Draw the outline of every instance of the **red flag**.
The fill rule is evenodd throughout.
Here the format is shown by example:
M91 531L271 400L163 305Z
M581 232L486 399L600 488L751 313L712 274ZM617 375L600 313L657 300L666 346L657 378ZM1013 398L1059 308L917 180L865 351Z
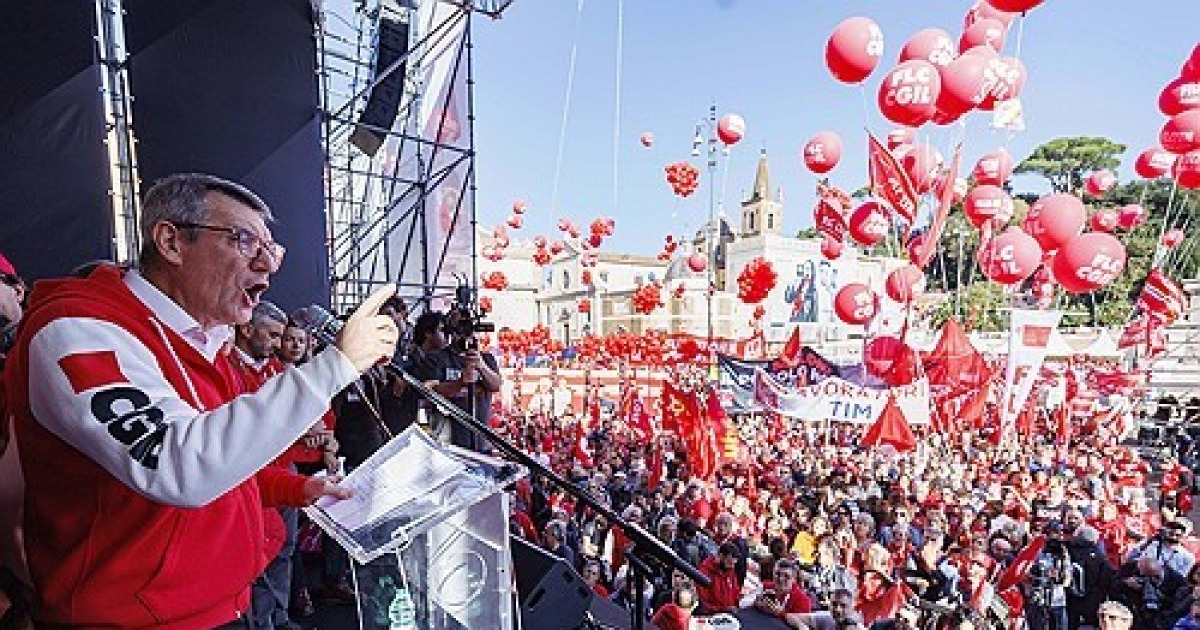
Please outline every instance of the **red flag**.
M861 444L868 446L878 446L884 444L890 444L899 452L906 452L916 449L916 439L896 402L894 395L889 395L888 401L881 415L868 430L861 440Z
M633 432L639 442L645 442L651 439L653 435L653 428L649 414L646 410L645 405L640 396L634 392L626 417L627 424Z
M986 426L985 417L987 407L987 403L990 393L990 382L988 382L974 394L970 400L964 405L958 416L961 422L960 427L972 427L980 430Z
M1002 592L1025 581L1028 576L1032 566L1045 546L1046 540L1045 535L1039 535L1031 540L1029 544L1018 554L1014 560L999 576L995 584L994 589L997 593Z
M825 199L819 199L814 212L814 224L820 233L842 243L848 228L844 213L845 209L836 208L834 204Z
M793 330L788 340L785 344L780 354L775 361L777 366L772 369L793 368L797 367L800 363L802 351L802 344L800 327L796 326Z
M717 448L717 453L722 461L731 462L739 461L741 454L741 442L740 435L736 426L725 413L715 389L709 389L707 403L707 414L709 421L709 430L714 434Z
M888 204L894 212L910 225L914 220L918 206L917 195L908 175L895 158L875 136L868 130L869 144L869 171L872 190Z
M581 423L576 425L573 440L574 441L572 453L574 460L586 469L595 466L588 442L586 433Z
M1069 405L1063 404L1056 410L1057 424L1057 443L1064 447L1069 445L1072 435L1072 427L1069 409Z
M650 490L657 489L661 483L664 476L664 462L661 444L652 444L647 463L648 470L647 487Z
M947 183L943 187L939 201L939 205L930 224L929 229L922 242L916 257L916 265L923 268L928 265L935 252L953 202L954 192L954 182L957 176L961 155L962 144L960 142L956 147L950 170L945 175Z

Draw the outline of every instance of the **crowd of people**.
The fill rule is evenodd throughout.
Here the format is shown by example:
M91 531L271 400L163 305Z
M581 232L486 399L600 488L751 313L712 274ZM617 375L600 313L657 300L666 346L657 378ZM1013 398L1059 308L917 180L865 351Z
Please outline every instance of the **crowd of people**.
M972 429L953 435L926 431L914 452L903 455L860 446L861 430L852 426L816 428L777 420L741 423L744 456L699 475L678 436L631 427L620 404L559 415L501 400L502 371L492 353L477 348L470 311L424 309L416 319L393 290L381 290L350 315L332 347L321 349L284 309L259 299L285 254L269 235L270 210L251 191L212 176L180 174L155 185L143 205L143 253L136 269L90 264L67 279L38 283L31 296L11 263L0 256L0 339L3 355L4 572L0 581L12 617L22 613L51 626L293 628L313 613L317 599L361 604L366 627L389 627L391 599L400 578L385 562L354 569L345 554L297 510L323 496L347 497L336 476L356 468L395 435L415 424L446 443L486 451L481 438L428 405L389 365L399 366L646 531L703 574L709 584L696 584L680 569L655 560L643 604L648 618L665 630L682 630L711 615L755 615L794 628L914 628L930 622L997 628L1192 628L1200 626L1200 545L1187 515L1194 486L1190 460L1150 460L1102 431L1075 434L1066 445L1049 425L1000 443ZM513 487L511 530L572 565L596 595L633 611L636 598L627 531L535 476ZM676 374L678 383L708 388L703 376Z
M750 453L743 461L729 462L708 479L690 474L686 451L670 434L647 441L613 413L591 419L516 413L504 415L504 432L633 522L654 533L713 582L710 586L693 585L682 573L664 568L654 577L649 609L660 628L686 628L687 618L752 609L798 628L907 627L931 619L999 628L1022 622L1034 629L1193 627L1200 618L1200 569L1193 570L1200 543L1181 504L1192 494L1191 470L1172 457L1157 463L1141 457L1136 449L1095 433L1075 436L1068 449L1057 443L1051 426L1003 449L976 431L956 436L925 435L915 453L899 456L857 446L861 430L845 427L824 435L803 427L751 422L758 434L742 434ZM628 540L601 516L579 507L568 495L535 479L517 493L514 531L573 563L601 595L626 605L631 601L629 567L622 554ZM578 422L593 422L586 431L591 453L602 453L590 469L579 465Z

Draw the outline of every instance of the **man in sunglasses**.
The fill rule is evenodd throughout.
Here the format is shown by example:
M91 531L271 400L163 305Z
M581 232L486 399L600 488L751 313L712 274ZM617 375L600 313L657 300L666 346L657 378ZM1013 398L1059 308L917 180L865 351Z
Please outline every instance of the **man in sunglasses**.
M167 627L183 629L246 625L251 581L265 568L263 506L302 505L324 495L344 496L343 490L321 478L300 478L266 465L302 436L328 409L331 397L376 363L391 357L399 334L394 320L376 313L395 288L390 286L371 296L346 322L333 345L303 365L269 378L257 392L239 395L227 354L233 326L245 324L281 263L284 249L271 239L271 209L248 188L208 175L183 173L160 180L146 193L141 216L142 249L136 271L101 264L84 276L38 283L5 372L7 396L26 482L24 532L36 601L36 623L48 627Z

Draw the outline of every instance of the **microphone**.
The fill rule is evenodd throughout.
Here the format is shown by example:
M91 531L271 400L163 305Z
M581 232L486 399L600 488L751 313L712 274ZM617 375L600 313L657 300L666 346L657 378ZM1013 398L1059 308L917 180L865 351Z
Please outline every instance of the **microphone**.
M314 304L298 309L290 315L295 324L323 343L332 344L343 326L343 322L339 320L321 306Z

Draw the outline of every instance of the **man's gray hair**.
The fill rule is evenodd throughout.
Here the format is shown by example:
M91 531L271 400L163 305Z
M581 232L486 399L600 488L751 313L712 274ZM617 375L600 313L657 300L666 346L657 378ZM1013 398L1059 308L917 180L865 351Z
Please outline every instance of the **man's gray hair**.
M1127 620L1132 619L1132 612L1123 604L1119 602L1111 600L1106 600L1099 605L1098 612L1103 613L1107 612L1115 614Z
M288 318L285 312L280 308L271 302L267 301L260 301L253 309L251 318L249 323L253 326L259 325L267 321L273 321L285 326L288 324Z
M257 211L267 223L273 222L274 218L269 207L260 197L243 185L208 174L198 173L182 173L170 175L157 181L147 192L142 204L139 229L142 241L139 259L142 264L157 254L152 235L154 226L163 221L177 223L203 223L207 221L212 209L205 204L205 196L212 192L224 194ZM189 241L197 238L193 230L186 234Z
M1096 528L1088 525L1084 525L1079 528L1075 534L1077 538L1093 544L1097 543L1100 538L1100 534Z

